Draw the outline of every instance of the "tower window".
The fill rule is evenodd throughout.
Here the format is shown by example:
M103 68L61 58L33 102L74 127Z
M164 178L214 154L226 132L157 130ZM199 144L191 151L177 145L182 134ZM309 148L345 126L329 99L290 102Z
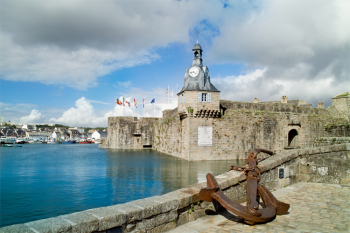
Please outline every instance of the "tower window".
M207 102L207 93L202 93L202 102Z

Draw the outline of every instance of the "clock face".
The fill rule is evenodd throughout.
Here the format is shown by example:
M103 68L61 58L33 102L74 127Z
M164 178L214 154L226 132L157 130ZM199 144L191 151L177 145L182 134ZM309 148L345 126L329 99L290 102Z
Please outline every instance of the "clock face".
M192 67L191 69L190 67L189 74L191 77L196 77L199 73L199 68L197 67Z

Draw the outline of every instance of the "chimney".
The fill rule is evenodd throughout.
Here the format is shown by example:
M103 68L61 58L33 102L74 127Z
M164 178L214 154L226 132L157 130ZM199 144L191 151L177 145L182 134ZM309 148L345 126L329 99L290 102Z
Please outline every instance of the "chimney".
M287 103L288 99L288 97L284 96L282 96L281 99L281 103Z
M322 101L318 102L318 108L322 109L326 108L324 107L324 103L325 102Z

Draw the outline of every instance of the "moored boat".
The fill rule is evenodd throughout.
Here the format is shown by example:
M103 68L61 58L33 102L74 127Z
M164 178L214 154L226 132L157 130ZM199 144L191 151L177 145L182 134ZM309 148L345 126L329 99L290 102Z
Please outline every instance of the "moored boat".
M58 141L54 138L49 138L51 139L48 139L47 143L52 144L57 144L60 142Z
M91 143L87 141L89 140L84 139L80 139L79 142L79 144L88 144Z
M71 144L76 143L76 141L71 139L67 139L61 143L67 144Z

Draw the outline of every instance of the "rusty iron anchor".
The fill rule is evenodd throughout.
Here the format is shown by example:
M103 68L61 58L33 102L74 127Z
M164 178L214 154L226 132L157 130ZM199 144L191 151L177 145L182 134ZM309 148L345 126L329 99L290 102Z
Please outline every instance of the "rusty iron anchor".
M287 213L290 206L289 204L278 201L268 189L258 183L260 179L260 170L257 165L257 155L261 152L267 153L273 156L274 152L263 149L256 149L248 155L247 162L248 167L239 167L231 166L231 170L244 171L247 178L247 198L246 207L229 199L221 190L213 175L209 173L206 175L207 181L207 188L200 189L199 199L203 201L212 202L214 198L225 208L230 212L242 218L247 224L252 225L256 223L264 223L273 220L276 215L282 215ZM263 203L258 203L261 196ZM262 208L258 208L260 204Z

